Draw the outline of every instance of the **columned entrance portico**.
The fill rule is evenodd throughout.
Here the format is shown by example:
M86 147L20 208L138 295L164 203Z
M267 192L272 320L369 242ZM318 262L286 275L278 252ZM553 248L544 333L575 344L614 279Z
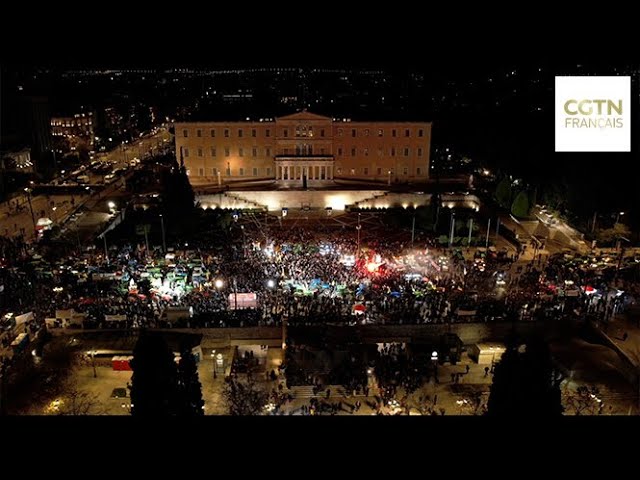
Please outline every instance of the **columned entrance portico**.
M334 168L334 160L332 156L277 156L275 160L276 170L276 181L282 185L292 187L303 186L305 177L308 186L317 186L333 182Z

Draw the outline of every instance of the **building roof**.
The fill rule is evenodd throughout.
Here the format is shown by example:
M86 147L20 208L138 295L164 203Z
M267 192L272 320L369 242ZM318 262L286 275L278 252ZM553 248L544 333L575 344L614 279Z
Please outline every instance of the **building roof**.
M303 111L281 117L277 117L277 120L321 120L332 121L332 118L316 114L303 110Z

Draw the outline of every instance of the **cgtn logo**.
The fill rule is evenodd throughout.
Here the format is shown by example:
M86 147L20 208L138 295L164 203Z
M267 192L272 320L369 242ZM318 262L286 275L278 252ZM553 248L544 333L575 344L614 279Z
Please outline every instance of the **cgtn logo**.
M611 77L607 76L595 77L555 77L555 151L563 152L629 152L631 144L630 127L631 112L630 97L630 77L626 76Z

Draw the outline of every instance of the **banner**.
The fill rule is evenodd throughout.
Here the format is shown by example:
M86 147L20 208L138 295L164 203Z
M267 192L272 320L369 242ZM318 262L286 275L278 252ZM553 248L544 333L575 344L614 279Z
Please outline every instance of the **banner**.
M30 321L34 318L33 312L28 312L28 313L21 315L15 317L16 325L17 326L26 323Z
M232 310L238 309L257 308L257 295L254 293L231 293L228 298L229 302L229 309Z
M127 319L126 315L105 315L105 321L126 321Z
M72 319L74 314L74 310L73 309L69 309L67 310L56 310L56 319L63 320L68 320Z

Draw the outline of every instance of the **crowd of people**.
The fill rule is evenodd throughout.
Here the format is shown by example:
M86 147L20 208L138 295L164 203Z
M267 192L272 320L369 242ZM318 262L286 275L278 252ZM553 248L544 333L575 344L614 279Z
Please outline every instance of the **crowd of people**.
M81 328L189 327L193 328L279 326L286 319L289 325L412 324L506 321L552 318L582 313L607 319L625 307L632 291L622 292L601 272L583 268L560 255L543 260L540 256L514 268L518 255L500 256L490 251L450 250L438 246L435 238L421 237L413 245L392 234L380 234L358 241L356 232L343 228L282 228L267 232L247 224L240 235L233 234L225 246L200 240L165 252L158 248L148 251L141 245L124 245L106 257L100 249L86 250L79 256L45 259L14 240L2 239L2 256L0 304L3 310L33 311L38 322L55 318L51 326L75 326ZM255 301L247 308L237 308L237 294L255 294ZM58 312L72 310L77 319L58 318Z

